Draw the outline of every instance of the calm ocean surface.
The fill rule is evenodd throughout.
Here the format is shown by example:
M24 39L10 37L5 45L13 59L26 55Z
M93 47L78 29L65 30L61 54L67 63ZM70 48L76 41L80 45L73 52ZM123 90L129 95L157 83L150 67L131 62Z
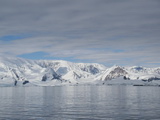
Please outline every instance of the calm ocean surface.
M122 86L124 85L118 86L98 86L92 85L94 86L72 86L50 87L0 87L0 120L160 120L160 87L148 86Z

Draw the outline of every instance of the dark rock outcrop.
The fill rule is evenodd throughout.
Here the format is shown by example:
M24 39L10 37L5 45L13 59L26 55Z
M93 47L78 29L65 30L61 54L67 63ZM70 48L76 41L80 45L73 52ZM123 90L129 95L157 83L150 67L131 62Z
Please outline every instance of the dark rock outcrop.
M108 75L107 74L104 80L109 80L122 76L126 76L128 73L122 68L118 66L119 67L117 67L111 71L110 72ZM127 78L126 77L126 79L127 79Z
M30 82L26 80L23 82L23 86L24 85Z

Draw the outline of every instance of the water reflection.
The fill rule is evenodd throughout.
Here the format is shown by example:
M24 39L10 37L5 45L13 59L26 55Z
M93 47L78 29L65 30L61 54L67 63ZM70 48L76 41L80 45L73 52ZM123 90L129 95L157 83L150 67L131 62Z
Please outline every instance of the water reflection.
M41 120L68 120L83 119L98 120L105 119L103 120L109 119L113 120L126 119L145 119L147 120L160 118L159 112L160 112L160 87L144 87L122 86L62 86L56 87L6 87L0 88L0 119L16 119L27 120L31 119L36 120L34 119Z

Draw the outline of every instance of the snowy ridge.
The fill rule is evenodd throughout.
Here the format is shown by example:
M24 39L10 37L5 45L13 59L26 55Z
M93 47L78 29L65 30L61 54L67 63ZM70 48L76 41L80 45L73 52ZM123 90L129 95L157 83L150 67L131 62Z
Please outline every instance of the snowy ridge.
M96 84L107 83L111 84L113 82L118 81L118 83L127 83L127 84L132 81L149 82L155 82L160 85L159 80L160 82L160 68L148 68L136 66L131 67L127 67L115 66L108 68L103 65L95 63L74 63L66 61L60 60L28 60L20 58L6 58L2 57L4 58L0 58L0 86L5 86L24 85L28 85L49 86L61 85L72 84L70 85L79 84Z
M135 66L131 67L127 67L113 66L113 67L106 69L106 71L102 73L98 79L105 80L109 80L117 78L121 76L125 77L125 79L129 79L134 80L138 79L143 80L147 80L153 78L153 79L160 78L160 69L158 68L148 68Z
M17 83L22 84L27 82L28 83L36 85L43 85L47 83L49 83L47 85L63 84L72 83L77 83L77 81L75 80L94 77L95 75L99 74L106 69L106 67L102 65L94 63L74 63L66 61L60 60L28 60L20 58L0 58L0 85L7 85L9 84L16 85Z

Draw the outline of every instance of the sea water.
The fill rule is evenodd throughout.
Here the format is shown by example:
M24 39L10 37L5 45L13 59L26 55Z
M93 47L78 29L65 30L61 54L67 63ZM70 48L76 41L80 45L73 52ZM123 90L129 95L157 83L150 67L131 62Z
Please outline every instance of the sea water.
M60 120L160 120L160 87L154 86L129 86L121 85L109 86L103 85L99 86L93 85L83 85L79 86L67 86L45 87L0 87L0 120Z

